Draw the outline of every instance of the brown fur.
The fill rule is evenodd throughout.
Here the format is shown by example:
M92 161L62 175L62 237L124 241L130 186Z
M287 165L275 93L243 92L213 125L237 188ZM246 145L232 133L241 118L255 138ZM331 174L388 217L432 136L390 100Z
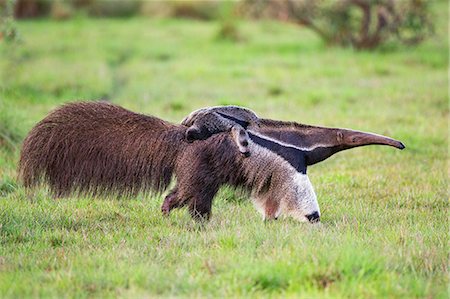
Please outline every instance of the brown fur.
M252 193L265 198L274 198L281 194L285 195L285 186L278 182L284 182L289 175L287 163L282 159L269 151L252 148L256 153L249 158L243 158L229 133L217 134L204 141L185 142L184 138L186 127L169 123L155 117L138 114L117 106L101 102L83 102L64 105L52 112L34 127L24 141L19 164L19 175L26 187L33 187L45 181L56 196L65 196L82 193L94 195L115 194L125 196L131 196L141 192L161 192L167 188L174 174L177 179L177 187L168 195L175 200L169 201L168 212L172 208L188 204L193 216L209 217L212 200L219 188L224 184L244 188Z

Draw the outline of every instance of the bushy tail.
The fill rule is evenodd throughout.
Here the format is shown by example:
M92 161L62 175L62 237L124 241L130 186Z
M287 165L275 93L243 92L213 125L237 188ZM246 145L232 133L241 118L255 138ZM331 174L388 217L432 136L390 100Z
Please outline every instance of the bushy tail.
M137 114L117 106L101 102L84 102L64 105L52 112L34 127L24 141L19 162L19 177L26 187L32 187L46 182L56 196L66 196L76 193L85 193L93 195L107 194L134 195L141 191L154 191L159 192L167 188L171 180L179 150L183 145L184 127L171 124L154 117Z

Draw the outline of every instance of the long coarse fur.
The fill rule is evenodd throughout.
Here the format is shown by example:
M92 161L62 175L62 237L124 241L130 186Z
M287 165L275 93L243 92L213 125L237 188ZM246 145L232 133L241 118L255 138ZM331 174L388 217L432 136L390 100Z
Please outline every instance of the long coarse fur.
M122 195L133 195L139 192L152 190L159 191L166 189L171 179L180 146L184 137L185 128L174 125L154 117L134 113L117 106L100 102L96 103L83 102L64 105L52 112L34 127L24 141L19 164L19 175L26 187L31 187L45 181L57 196L65 196L78 192L88 193L94 195L101 193L116 193Z

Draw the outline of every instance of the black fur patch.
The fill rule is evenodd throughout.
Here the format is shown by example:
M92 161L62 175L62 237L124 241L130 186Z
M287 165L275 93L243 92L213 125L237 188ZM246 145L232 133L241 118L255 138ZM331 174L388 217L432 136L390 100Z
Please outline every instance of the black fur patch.
M247 122L236 118L225 114L220 112L217 112L219 115L234 122L235 122L241 126L245 129L248 127L249 123Z
M306 175L306 152L292 147L285 146L264 138L258 136L248 132L250 139L257 144L273 152L278 155L284 159L289 163L299 172Z

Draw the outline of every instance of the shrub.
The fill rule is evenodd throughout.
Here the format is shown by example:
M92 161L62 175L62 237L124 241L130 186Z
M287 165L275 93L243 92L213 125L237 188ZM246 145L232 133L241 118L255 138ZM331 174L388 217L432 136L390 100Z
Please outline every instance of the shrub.
M268 17L291 22L308 27L315 32L327 43L345 46L351 46L358 49L371 49L392 40L411 45L419 43L432 33L433 29L428 2L424 0L406 0L402 1L386 0L320 0L316 1L300 0L247 0L244 4L246 13L255 17Z
M210 20L217 19L220 14L220 9L221 3L213 1L172 1L171 16L179 18L187 18L203 20Z
M136 0L127 1L114 0L110 1L92 1L85 4L89 14L93 16L102 17L130 17L138 14L140 10L141 2Z
M217 37L222 40L226 40L234 42L242 41L244 39L240 33L236 16L237 12L237 7L235 3L229 2L224 2L220 8L220 14L217 16L220 20L220 25L219 30L217 34Z
M242 40L242 38L239 32L236 22L228 20L221 22L217 36L219 39L223 40L227 40L235 42Z
M56 2L52 3L51 10L51 14L52 18L59 20L63 20L67 19L71 17L73 13L73 7L68 2L64 1L54 1Z
M127 17L138 14L142 3L140 0L128 0L124 1L118 0L17 0L15 7L15 16L18 18L27 18L51 16L57 19L65 19L71 16L75 10L85 10L89 15L103 17ZM1 1L10 1L8 0L0 0Z

